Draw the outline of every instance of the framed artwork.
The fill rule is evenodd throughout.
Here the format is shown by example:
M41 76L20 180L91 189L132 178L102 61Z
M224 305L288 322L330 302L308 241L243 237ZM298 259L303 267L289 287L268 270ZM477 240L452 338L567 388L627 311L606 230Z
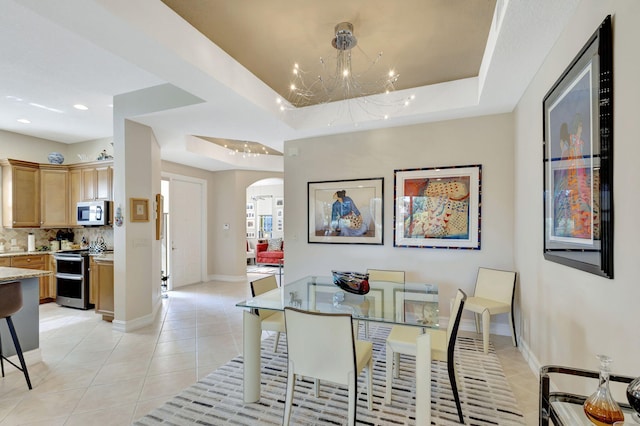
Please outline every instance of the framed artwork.
M545 259L608 278L613 278L613 86L611 20L609 15L543 98L543 133L544 249Z
M278 209L276 212L276 217L280 217L279 218L283 217L283 211L282 209Z
M255 221L253 220L247 220L246 228L251 229L255 228Z
M255 232L248 232L246 233L247 237L248 238L252 239L256 237L256 236Z
M402 247L461 249L480 249L481 199L481 165L443 167L399 170L394 170L394 247Z
M283 198L277 198L276 197L275 202L276 207L283 207L284 203L284 202Z
M164 236L164 213L163 209L164 197L160 194L156 194L156 240L162 240Z
M131 222L149 222L149 200L144 198L130 198L130 218Z
M254 203L252 202L248 202L246 205L246 210L249 211L253 211L254 209Z
M383 178L373 178L371 179L362 179L316 182L308 182L308 243L349 244L383 244Z
M253 211L247 211L246 216L248 219L253 218L255 218L255 212Z

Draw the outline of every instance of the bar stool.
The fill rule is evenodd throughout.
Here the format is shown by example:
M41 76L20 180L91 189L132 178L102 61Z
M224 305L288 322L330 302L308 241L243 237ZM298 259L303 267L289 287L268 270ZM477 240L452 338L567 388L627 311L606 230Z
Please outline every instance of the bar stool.
M24 373L25 378L30 391L32 387L21 348L11 316L21 309L23 305L21 283L19 282L11 282L0 284L0 319L6 319L9 330L11 334L21 367L15 364L3 355L2 350L2 343L0 339L0 367L3 377L5 377L3 360L5 360Z

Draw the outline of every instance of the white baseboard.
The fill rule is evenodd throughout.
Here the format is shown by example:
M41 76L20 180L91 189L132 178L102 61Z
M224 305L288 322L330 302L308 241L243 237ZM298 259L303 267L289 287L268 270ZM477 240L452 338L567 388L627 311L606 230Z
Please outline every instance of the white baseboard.
M208 281L220 281L239 282L246 281L247 277L246 275L223 275L213 274L215 275L210 275L207 277Z

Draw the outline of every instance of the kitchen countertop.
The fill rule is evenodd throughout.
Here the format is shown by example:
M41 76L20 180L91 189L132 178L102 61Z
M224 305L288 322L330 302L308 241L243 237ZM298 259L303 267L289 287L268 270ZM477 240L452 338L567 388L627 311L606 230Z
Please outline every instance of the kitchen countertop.
M94 256L95 261L109 262L113 262L114 258L113 257L113 253L100 253L102 254L91 255Z
M29 252L25 251L8 251L0 252L0 258L5 257L23 256L32 255L39 255L50 254L63 253L69 251L77 251L77 249L71 249L71 250L41 251L33 251ZM111 254L113 250L107 250L104 252Z
M30 278L46 276L51 275L51 271L46 271L30 269L23 268L7 267L0 267L0 282L8 281L12 281Z

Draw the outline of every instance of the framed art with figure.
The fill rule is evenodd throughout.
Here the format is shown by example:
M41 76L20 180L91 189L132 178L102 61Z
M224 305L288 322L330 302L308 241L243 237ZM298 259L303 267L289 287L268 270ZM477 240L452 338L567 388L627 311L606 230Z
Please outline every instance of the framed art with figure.
M612 91L613 85L610 17L607 17L546 95L543 102L544 227L544 255L545 259L609 278L613 278L613 206L612 201L613 183L613 142Z
M394 247L404 247L462 249L480 249L480 235L481 165L471 165L401 170L394 170Z
M383 178L373 178L371 179L362 179L314 182L308 182L308 243L367 244L383 244Z

